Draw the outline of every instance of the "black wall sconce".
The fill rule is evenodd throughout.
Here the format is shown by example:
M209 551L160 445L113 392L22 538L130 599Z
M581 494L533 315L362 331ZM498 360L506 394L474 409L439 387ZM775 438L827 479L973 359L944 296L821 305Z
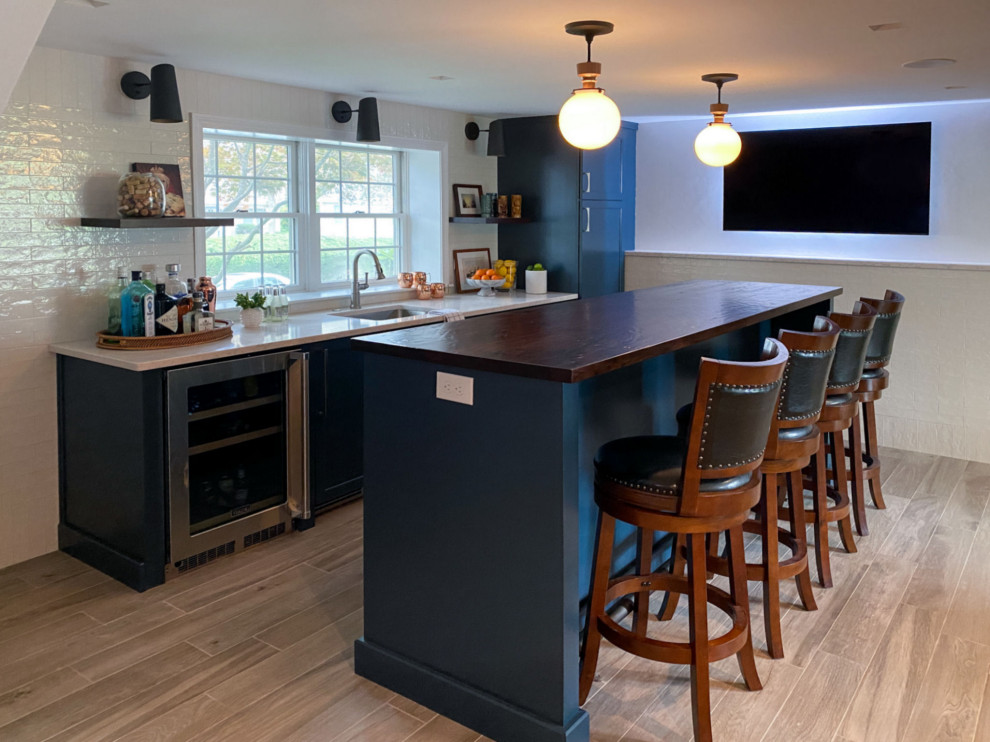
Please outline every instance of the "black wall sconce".
M372 96L359 100L358 109L351 109L349 104L344 101L335 102L331 108L332 118L339 123L347 123L351 118L353 113L357 112L358 116L356 142L380 142L380 132L377 103L377 99Z
M158 123L182 123L183 117L177 86L174 66L170 64L159 64L151 68L151 77L137 71L128 72L122 76L120 84L122 92L131 99L138 100L151 96L150 111L150 121Z
M487 148L487 156L505 156L505 149L504 134L501 120L494 120L489 125L489 129L485 130L481 130L477 123L471 122L465 125L465 135L469 141L473 141L477 140L482 132L489 132Z

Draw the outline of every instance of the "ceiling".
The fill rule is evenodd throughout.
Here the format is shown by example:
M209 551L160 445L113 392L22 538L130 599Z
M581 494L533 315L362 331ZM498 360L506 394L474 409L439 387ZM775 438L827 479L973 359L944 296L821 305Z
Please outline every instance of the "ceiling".
M604 65L600 82L628 118L705 115L716 89L699 78L704 73L735 72L741 79L724 87L723 97L734 113L990 98L990 0L614 0L501 0L489 3L437 0L108 0L58 0L38 41L39 45L151 63L170 62L178 67L486 115L555 113L572 88L580 86L574 65L585 58L584 39L564 33L565 22L598 18L615 23L615 33L595 39L591 57ZM957 64L929 69L906 69L902 63L925 58L953 58ZM893 30L870 30L875 24L902 24Z

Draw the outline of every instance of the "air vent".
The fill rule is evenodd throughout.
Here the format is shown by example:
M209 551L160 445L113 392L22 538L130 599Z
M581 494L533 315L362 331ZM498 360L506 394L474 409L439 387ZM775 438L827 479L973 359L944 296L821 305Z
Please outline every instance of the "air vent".
M233 554L235 549L235 542L231 541L224 544L204 551L200 553L186 558L175 563L176 570L181 573L210 562L220 557Z
M285 524L280 522L276 525L256 532L248 535L244 537L244 549L269 540L285 532Z

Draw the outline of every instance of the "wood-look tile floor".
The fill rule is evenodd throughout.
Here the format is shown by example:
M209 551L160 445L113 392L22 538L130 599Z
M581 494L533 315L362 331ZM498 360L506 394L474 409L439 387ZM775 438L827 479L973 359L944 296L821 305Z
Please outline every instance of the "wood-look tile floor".
M314 529L276 539L139 594L62 553L53 553L0 571L0 739L4 742L194 741L477 742L486 738L353 674L352 645L362 626L362 510L359 501L322 516ZM773 661L765 654L760 585L751 584L755 644L764 691L746 692L733 659L712 665L715 738L727 742L792 740L850 742L990 740L990 471L990 465L912 453L884 450L886 511L868 510L871 535L858 539L859 553L845 554L833 532L832 559L835 588L815 588L819 611L804 612L790 583L782 588L785 659ZM659 664L626 655L605 643L593 693L587 703L595 742L648 742L692 739L687 668ZM680 630L676 619L662 627L667 636Z

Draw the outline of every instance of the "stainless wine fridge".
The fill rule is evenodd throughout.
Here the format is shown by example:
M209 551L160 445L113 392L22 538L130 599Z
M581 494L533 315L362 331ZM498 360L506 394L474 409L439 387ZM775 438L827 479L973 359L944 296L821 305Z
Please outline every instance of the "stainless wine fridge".
M169 554L166 578L280 535L291 528L293 519L310 520L308 473L308 353L289 351L171 370L167 372L168 399L167 436L169 515Z

